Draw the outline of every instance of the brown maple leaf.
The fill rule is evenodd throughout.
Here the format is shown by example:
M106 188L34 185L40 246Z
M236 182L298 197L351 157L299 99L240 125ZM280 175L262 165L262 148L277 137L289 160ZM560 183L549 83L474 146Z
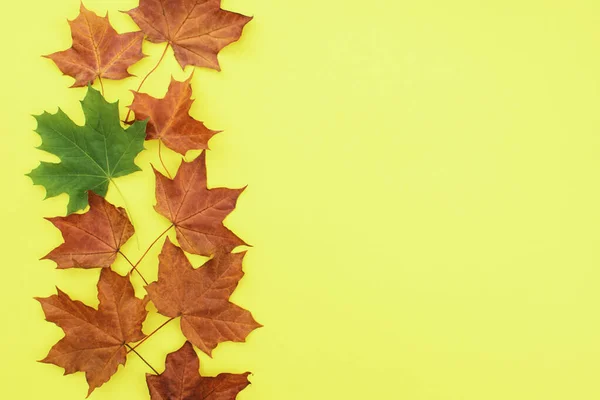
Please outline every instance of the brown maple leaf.
M196 149L208 149L208 140L218 132L206 128L203 123L192 118L189 114L193 101L191 97L192 93L191 83L192 75L188 80L181 82L172 78L168 91L163 99L158 99L143 93L134 92L134 99L130 108L135 114L137 120L149 119L146 132L148 140L155 139L161 140L166 146L183 155L189 150Z
M131 76L127 70L130 66L143 58L142 45L144 35L141 31L119 34L111 26L107 16L101 17L88 10L81 4L80 13L75 20L69 22L71 29L73 42L72 47L64 51L54 53L45 57L52 59L63 73L76 79L72 87L81 87L93 82L97 77L117 80Z
M58 269L71 268L109 268L113 263L121 246L133 235L134 229L128 218L124 209L116 207L109 203L102 197L90 191L88 195L90 208L85 214L72 214L66 217L46 218L51 222L61 231L65 242L42 258L56 261Z
M54 364L65 369L65 375L80 371L85 372L89 388L88 395L96 388L107 382L121 364L125 364L127 352L125 347L126 343L140 341L144 336L141 329L147 314L145 307L147 300L142 300L135 297L133 288L128 278L119 275L109 269L102 269L98 284L99 305L97 310L79 301L71 300L69 296L57 288L57 294L46 298L36 298L41 304L47 320L56 324L65 331L65 337L54 345L46 357L41 362Z
M223 219L235 208L237 198L244 189L232 189L222 188L208 189L205 160L205 151L195 160L189 163L183 162L173 180L167 178L155 170L156 180L156 196L157 200L156 211L170 220L176 228L178 241L183 249L188 252L207 256L219 251L229 252L236 246L246 244L222 224Z
M147 374L146 379L152 400L234 400L239 392L249 384L247 377L250 373L237 374L223 373L213 377L204 377L199 374L199 359L191 344L187 341L180 349L166 356L165 371L159 375Z
M167 239L159 256L159 269L158 280L146 286L149 296L160 314L173 318L181 316L181 328L185 337L201 350L210 356L213 349L220 343L226 341L243 342L249 333L262 325L255 321L250 312L230 302L229 298L243 275L242 262L245 253L220 253L199 268L194 269L181 249L173 244Z
M253 18L220 9L221 0L140 0L140 6L127 12L147 36L148 40L155 43L168 42L173 48L175 56L182 68L191 65L210 68L220 70L217 55L220 50L229 44L239 40L243 27Z

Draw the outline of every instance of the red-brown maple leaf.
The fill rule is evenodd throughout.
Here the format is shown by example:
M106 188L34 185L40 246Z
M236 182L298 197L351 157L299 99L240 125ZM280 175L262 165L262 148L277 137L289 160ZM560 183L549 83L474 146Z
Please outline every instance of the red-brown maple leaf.
M237 374L223 373L213 377L204 377L199 374L199 359L191 344L187 341L180 349L166 356L165 371L159 375L147 374L146 379L152 400L234 400L239 392L249 384L247 377L250 373Z
M206 128L203 123L192 118L189 114L193 101L191 97L192 93L191 82L192 76L188 80L181 82L172 78L168 91L163 99L158 99L143 93L134 92L134 99L130 108L135 114L137 120L149 119L146 131L148 140L155 139L161 140L166 146L183 155L189 150L196 149L207 149L209 139L218 132Z
M223 219L235 208L237 198L244 189L232 189L222 188L208 189L205 160L205 151L198 157L190 163L183 162L173 180L167 178L155 170L156 180L156 196L157 200L156 211L170 220L176 228L178 241L183 249L191 253L203 255L210 255L218 251L228 252L238 245L246 244L222 224Z
M76 19L69 22L71 28L73 44L71 48L46 56L54 61L61 71L65 74L75 78L75 82L71 87L81 87L93 82L97 77L117 80L131 76L127 70L131 65L143 58L142 45L144 35L141 31L118 34L110 24L107 16L101 17L88 10L81 4L80 13Z
M253 18L220 9L221 0L140 0L140 6L127 12L147 36L148 40L155 43L168 42L173 48L175 56L182 68L191 65L210 68L220 70L217 55L220 50L229 44L238 40L244 26Z
M54 364L65 369L65 375L80 371L85 372L89 388L88 395L96 388L107 382L121 364L125 364L127 352L125 347L127 343L141 340L144 336L141 329L147 313L145 306L148 301L139 299L134 296L134 290L128 278L119 275L109 269L102 269L98 285L99 306L97 310L79 301L74 301L57 287L57 294L46 298L36 298L41 304L48 321L53 322L63 329L65 337L52 347L48 355L41 362Z
M66 217L46 218L51 222L61 231L65 242L42 258L56 261L58 269L69 268L107 268L111 266L115 259L120 248L134 233L134 229L128 218L124 209L116 207L109 203L102 197L90 191L88 195L90 208L85 214L72 214Z
M160 314L173 318L181 316L181 328L185 337L202 351L209 355L218 344L225 341L243 342L249 333L262 325L255 321L250 312L230 302L229 298L243 275L242 266L243 253L220 253L199 268L194 269L182 250L167 239L159 256L159 273L157 282L152 283L146 287L150 298Z

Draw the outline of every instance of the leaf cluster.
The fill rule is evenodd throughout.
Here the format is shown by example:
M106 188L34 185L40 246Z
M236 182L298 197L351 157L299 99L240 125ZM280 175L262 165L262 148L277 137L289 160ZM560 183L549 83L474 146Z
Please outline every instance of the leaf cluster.
M236 247L247 244L222 224L224 219L233 210L243 189L207 188L206 151L210 138L218 133L190 116L193 72L183 83L172 79L165 98L156 99L140 91L145 80L156 68L152 69L134 92L134 100L129 109L135 116L133 121L119 121L119 104L105 101L102 79L123 79L131 76L127 69L144 56L141 49L144 40L166 44L161 63L168 47L172 47L177 60L183 68L189 65L220 70L217 54L226 45L239 39L243 28L252 18L221 9L219 0L140 0L140 6L127 12L142 30L118 34L106 17L101 17L81 6L79 17L70 22L73 44L71 48L48 55L63 73L75 78L74 87L88 86L87 94L81 103L85 117L84 126L76 125L62 110L37 116L37 132L42 138L41 149L60 157L59 163L43 162L29 174L34 183L45 187L47 198L65 193L69 196L66 216L47 218L62 234L64 242L43 257L55 262L58 269L101 268L97 285L99 304L96 309L71 298L57 287L57 294L38 299L48 320L61 327L66 335L52 347L42 362L63 367L66 374L84 372L89 386L88 395L108 381L126 361L128 353L134 353L145 361L137 349L170 321L177 320L187 340L179 350L166 356L166 370L161 374L148 364L152 371L146 378L151 399L187 399L233 400L249 383L248 374L221 374L215 377L202 377L199 373L199 360L194 347L210 356L218 344L227 341L242 342L255 329L261 326L248 311L228 300L244 275L242 267L245 252L232 252ZM122 251L122 246L136 234L126 210L109 203L104 197L116 178L142 170L135 162L136 156L144 149L144 140L156 140L183 156L190 150L206 150L193 161L183 162L173 179L156 170L156 212L169 220L170 226L149 245L148 250L166 236L159 258L157 282L147 282L137 267L148 251L134 264ZM150 301L166 320L159 328L148 334L142 330L149 313L147 306ZM135 271L144 280L147 294L143 299L135 297L131 276ZM211 257L201 268L193 268L184 252ZM132 267L124 277L110 268L122 256ZM174 229L177 245L167 235ZM91 87L97 80L101 91Z

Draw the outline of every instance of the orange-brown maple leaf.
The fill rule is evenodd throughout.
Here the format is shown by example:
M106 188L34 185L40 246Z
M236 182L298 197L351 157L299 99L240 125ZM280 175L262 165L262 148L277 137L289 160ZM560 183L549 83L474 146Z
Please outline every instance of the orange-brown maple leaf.
M79 301L74 301L57 287L57 294L46 298L36 298L41 304L47 320L56 324L65 331L65 337L55 344L42 362L55 364L65 369L65 375L80 371L85 372L89 388L88 395L96 388L107 382L116 371L119 365L125 364L127 352L126 343L140 341L144 336L141 328L147 314L145 307L147 301L134 297L134 290L128 278L119 275L109 269L102 269L98 285L99 306L97 310Z
M176 228L178 241L183 249L188 252L207 256L219 251L230 252L234 247L246 244L222 224L223 220L235 207L237 199L244 189L236 189L220 188L208 189L205 160L205 151L198 157L190 163L183 162L173 180L167 178L155 170L156 180L156 196L157 200L156 211L170 220Z
M223 373L213 377L204 377L199 374L199 359L191 344L187 341L180 349L166 356L165 371L159 375L147 374L146 379L152 400L234 400L239 392L249 384L247 377L250 373L237 374Z
M220 50L229 44L239 39L243 28L252 18L233 12L222 10L220 6L221 0L140 0L140 6L127 12L147 36L148 40L155 43L167 42L171 44L176 58L182 68L191 65L210 68L220 70L217 55Z
M191 82L192 77L182 83L172 78L168 91L163 99L158 99L143 93L134 92L134 99L130 108L135 114L137 120L149 119L146 132L148 140L155 139L161 140L166 146L183 155L189 150L196 149L207 149L209 139L218 132L206 128L203 123L192 118L189 114L193 101L191 97L192 93Z
M97 77L118 80L131 76L127 70L130 66L143 58L142 45L144 35L141 31L119 34L111 26L107 16L101 17L88 10L81 4L80 13L75 20L69 22L71 28L73 44L69 49L51 54L45 57L52 59L63 73L76 79L72 87L81 87L93 82Z
M72 214L66 217L46 218L51 222L61 231L65 242L42 258L56 261L58 269L69 268L109 268L114 261L120 248L134 234L134 229L128 218L124 209L116 207L109 203L102 197L90 191L88 195L90 208L85 214Z
M225 341L243 342L249 333L262 325L255 321L250 312L230 302L229 298L243 275L242 264L244 253L220 253L199 268L194 269L182 250L167 239L159 256L159 279L146 287L150 298L160 314L173 318L181 316L181 328L184 335L190 342L209 355L218 344Z

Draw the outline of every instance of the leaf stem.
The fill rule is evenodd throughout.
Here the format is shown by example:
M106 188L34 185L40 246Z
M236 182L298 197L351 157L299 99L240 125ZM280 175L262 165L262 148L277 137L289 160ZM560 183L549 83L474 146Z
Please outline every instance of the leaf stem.
M162 328L168 324L170 322L176 318L174 318L172 317L166 321L153 331L132 347L128 352L131 351L133 351L139 346L152 336Z
M166 54L170 44L170 42L167 42L167 43L162 54L154 68L149 71L148 73L142 80L136 91L136 93L140 91L143 85L150 75L155 72L163 60ZM125 123L128 124L132 122L133 121L128 121L131 114L131 108L130 108L125 118Z
M146 360L133 348L128 344L125 344L125 346L129 348L129 350L136 354L152 371L158 375L160 375L160 373Z
M101 89L101 93L103 97L105 96L105 92L103 83L102 79L100 75L98 75L98 79L100 84Z
M110 184L111 182L116 189L122 199L126 210L132 224L135 226L136 224L132 210L127 201L127 200L117 184L116 183L112 178L109 178ZM136 235L137 236L135 236L137 243L139 249L139 237Z
M136 263L132 265L132 269L130 273L134 270L138 270L137 269L138 266L150 250L158 240L164 236L174 225L175 224L171 224L168 228L163 231L150 245Z
M131 269L130 273L135 270L147 286L149 284L148 282L141 273L134 265L124 253L120 250L119 249L118 253L123 256L126 261L132 266L132 271Z
M159 139L158 153L159 159L162 165L162 166L166 173L170 180L172 177L167 168L163 160L161 151L162 147L162 141Z

